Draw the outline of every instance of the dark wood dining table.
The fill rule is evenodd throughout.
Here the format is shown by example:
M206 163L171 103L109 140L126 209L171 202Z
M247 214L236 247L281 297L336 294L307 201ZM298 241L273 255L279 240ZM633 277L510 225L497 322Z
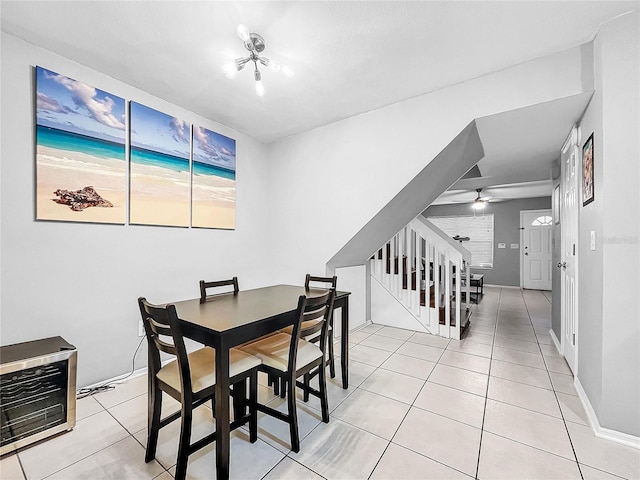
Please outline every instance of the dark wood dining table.
M216 419L216 470L218 480L229 479L230 443L230 420L229 397L230 392L229 369L229 349L240 344L259 338L294 323L297 302L300 295L311 297L319 295L327 291L322 289L288 285L277 285L215 296L203 304L197 299L174 302L181 324L183 335L215 349L216 375L214 415ZM341 308L341 364L343 388L348 388L348 333L349 329L348 304L349 292L337 291L334 303L334 309Z

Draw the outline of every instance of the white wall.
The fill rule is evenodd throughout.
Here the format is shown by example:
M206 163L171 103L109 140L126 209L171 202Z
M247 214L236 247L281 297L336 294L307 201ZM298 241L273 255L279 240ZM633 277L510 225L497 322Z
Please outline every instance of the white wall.
M151 302L163 302L198 297L198 280L238 276L243 289L269 284L269 266L266 239L270 214L266 146L245 135L129 86L98 72L2 33L1 58L1 210L1 341L3 345L56 335L60 335L79 348L78 385L82 386L121 374L131 369L131 359L139 340L137 298L145 295ZM34 84L33 69L36 64L42 66L130 100L134 100L167 113L235 138L237 142L237 223L235 231L137 226L36 222L34 202L35 163L34 144ZM147 365L144 345L135 368Z
M270 144L270 187L272 218L269 236L271 258L279 281L290 282L304 275L305 270L322 271L327 261L343 246L406 185L473 119L575 94L582 92L582 48L577 48L520 65L335 123Z
M595 201L584 207L580 207L579 270L578 379L602 427L640 437L640 323L638 319L640 282L640 196L638 188L640 177L640 149L639 142L640 122L640 20L637 12L617 18L603 25L594 42L595 94L581 122L581 146L594 132ZM596 250L590 250L590 231L596 233Z
M349 298L349 328L353 329L363 325L368 320L367 315L367 293L366 295L368 277L366 266L358 266L356 267L349 267L336 269L335 274L338 277L337 290L352 292ZM337 338L340 334L340 324L337 320L341 317L338 310L334 318L336 331L334 334Z

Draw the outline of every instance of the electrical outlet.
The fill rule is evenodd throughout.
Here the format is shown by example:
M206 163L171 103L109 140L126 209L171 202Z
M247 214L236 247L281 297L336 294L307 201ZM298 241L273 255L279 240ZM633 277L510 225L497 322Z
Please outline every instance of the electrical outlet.
M143 322L142 320L139 320L138 325L138 336L141 337L145 335L145 332Z

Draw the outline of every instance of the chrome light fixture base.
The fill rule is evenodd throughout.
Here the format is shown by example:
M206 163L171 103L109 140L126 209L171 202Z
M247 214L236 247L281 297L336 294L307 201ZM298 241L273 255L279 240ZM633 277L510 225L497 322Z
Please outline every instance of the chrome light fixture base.
M286 77L293 77L295 73L293 69L261 55L266 46L264 38L260 35L249 31L245 25L239 24L237 30L237 34L243 42L245 49L249 52L249 56L237 58L233 61L222 66L223 71L227 77L232 78L250 62L254 62L254 78L256 82L256 93L259 97L264 95L264 87L262 83L261 74L258 68L258 64L268 67L270 70L282 72Z

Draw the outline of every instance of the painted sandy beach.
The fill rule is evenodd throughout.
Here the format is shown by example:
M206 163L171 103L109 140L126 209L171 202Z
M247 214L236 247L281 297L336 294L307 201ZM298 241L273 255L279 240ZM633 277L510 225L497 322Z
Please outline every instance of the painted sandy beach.
M124 224L126 219L126 163L124 159L102 158L89 154L37 145L37 187L36 198L37 218L41 220L51 220L85 222L112 223ZM54 200L58 198L54 193L57 189L78 190L91 185L102 197L113 204L111 208L90 207L82 211L73 211L68 205L58 204Z
M193 133L192 222L192 227L231 229L235 229L236 183L236 145L235 140L202 127L194 126Z
M198 227L230 229L235 229L235 201L236 197L235 180L233 180L214 175L199 175L194 173L193 179L192 192L193 196L192 203L192 227Z
M130 112L131 143L130 148L130 223L135 224L158 225L188 227L190 223L190 146L191 136L190 125L182 120L138 103L130 101Z
M190 175L187 161L185 170L179 171L159 166L135 162L135 153L132 152L130 172L131 177L130 208L130 214L129 223L136 224L178 226L189 227L190 194Z

